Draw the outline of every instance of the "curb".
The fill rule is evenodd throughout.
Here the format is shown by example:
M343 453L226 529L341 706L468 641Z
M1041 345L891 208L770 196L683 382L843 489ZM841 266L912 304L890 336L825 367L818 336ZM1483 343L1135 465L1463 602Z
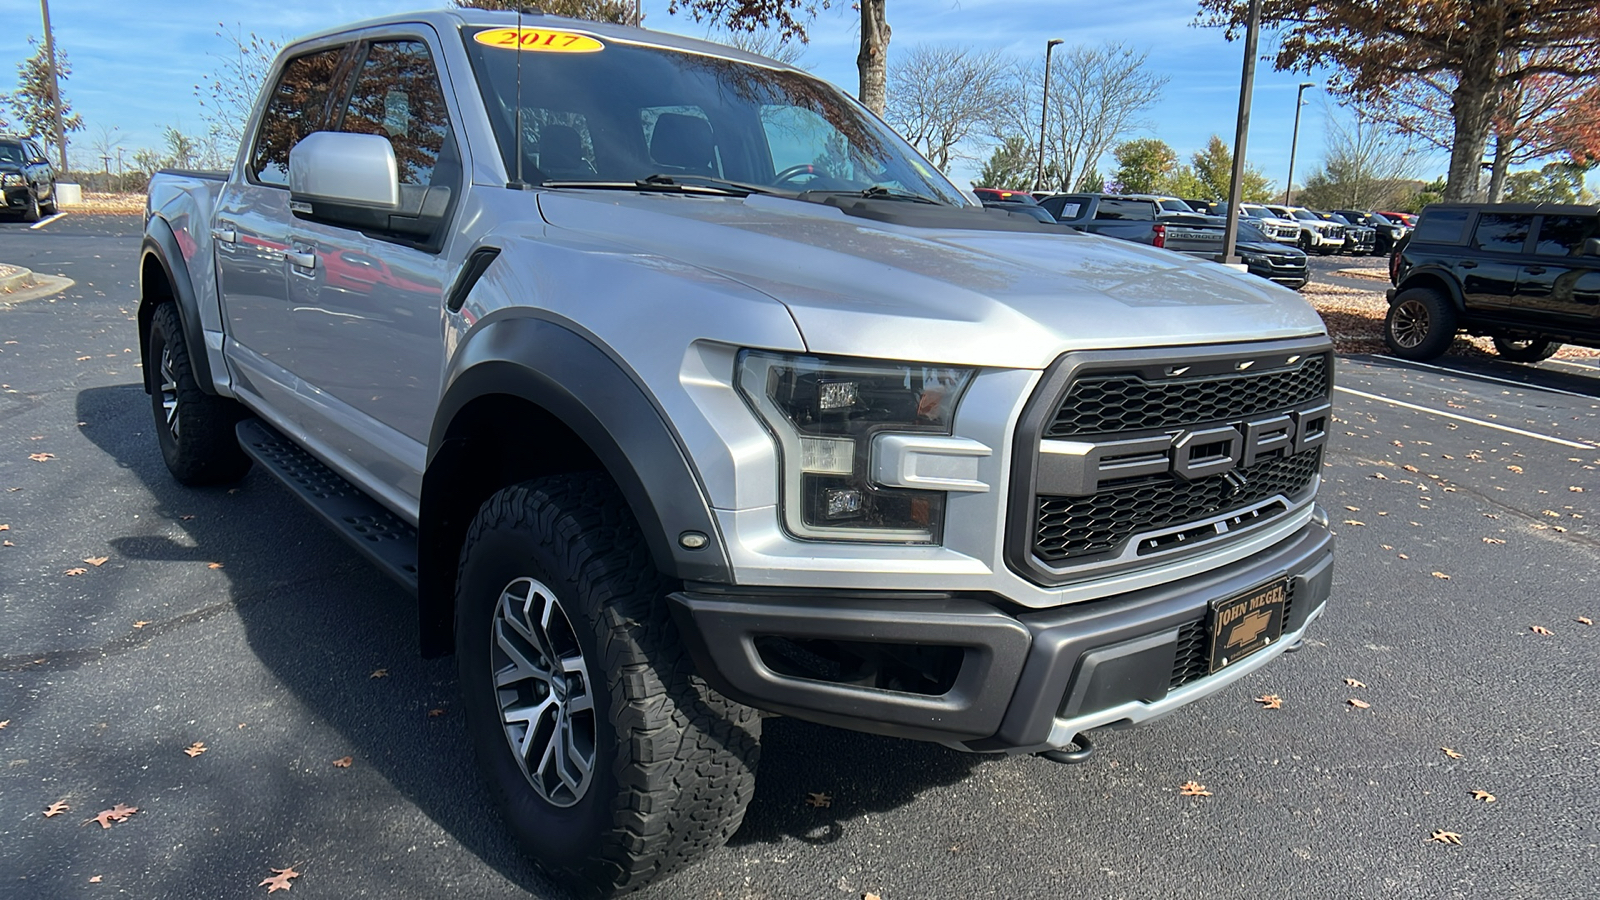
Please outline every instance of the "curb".
M32 286L34 282L34 276L31 270L22 267L0 264L0 293L8 294Z

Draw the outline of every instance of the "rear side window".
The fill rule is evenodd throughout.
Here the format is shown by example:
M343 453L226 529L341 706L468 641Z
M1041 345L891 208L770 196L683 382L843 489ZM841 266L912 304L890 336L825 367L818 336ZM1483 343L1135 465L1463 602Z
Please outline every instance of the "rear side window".
M259 127L247 172L250 180L265 185L288 187L289 152L296 143L307 135L321 129L326 119L326 107L345 48L327 49L295 58L286 64L269 100Z
M401 185L429 186L435 183L435 171L442 157L452 163L455 152L447 109L427 45L419 40L373 42L359 71L338 131L379 135L389 138L395 154ZM455 180L453 172L443 182L451 185Z
M1482 214L1474 231L1473 246L1477 249L1489 252L1520 253L1526 245L1532 226L1533 217L1529 215Z
M1542 256L1579 256L1587 240L1597 236L1599 220L1592 216L1545 216L1540 227L1535 253Z
M1429 208L1424 210L1413 235L1413 243L1441 243L1454 244L1461 242L1469 216L1469 209L1439 209Z
M1150 201L1103 199L1096 210L1095 220L1153 220L1155 216L1155 204Z
M1058 219L1063 220L1079 219L1085 198L1081 196L1059 195L1042 200L1040 205Z

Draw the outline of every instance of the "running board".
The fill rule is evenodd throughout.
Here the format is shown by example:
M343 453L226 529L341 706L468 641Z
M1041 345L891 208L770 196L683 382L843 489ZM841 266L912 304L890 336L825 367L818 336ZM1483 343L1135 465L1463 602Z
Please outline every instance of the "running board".
M283 482L295 496L326 520L339 534L372 562L415 596L418 588L417 565L417 530L371 498L332 469L258 419L252 418L240 422L235 429L242 449L260 466Z

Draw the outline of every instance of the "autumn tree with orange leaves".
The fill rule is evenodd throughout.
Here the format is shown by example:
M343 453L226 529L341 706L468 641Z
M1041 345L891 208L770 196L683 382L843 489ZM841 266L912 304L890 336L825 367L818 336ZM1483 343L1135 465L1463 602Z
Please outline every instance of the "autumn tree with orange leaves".
M1480 167L1505 93L1543 76L1590 80L1600 75L1600 5L1593 0L1263 0L1262 26L1280 31L1279 49L1273 61L1278 70L1308 71L1322 66L1335 71L1327 87L1338 96L1379 106L1392 102L1398 92L1416 87L1420 79L1430 79L1448 89L1450 166L1445 200L1459 202L1477 199ZM1243 29L1250 5L1242 0L1199 0L1201 23L1226 29L1230 40Z

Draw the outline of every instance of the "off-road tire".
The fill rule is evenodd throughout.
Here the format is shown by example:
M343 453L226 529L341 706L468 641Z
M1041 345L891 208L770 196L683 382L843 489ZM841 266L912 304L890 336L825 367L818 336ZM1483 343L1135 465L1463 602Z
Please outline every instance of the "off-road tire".
M36 195L31 188L26 191L26 202L20 214L21 221L29 223L37 222L41 217L40 204Z
M656 570L631 512L615 486L603 474L581 473L537 479L499 491L480 508L468 531L460 556L456 600L456 647L467 725L480 765L507 823L542 867L583 894L607 896L628 892L679 868L723 844L738 829L754 789L761 725L756 711L718 695L696 673L667 608L664 596L673 584ZM495 681L494 630L503 590L529 577L553 593L582 653L593 705L594 758L587 790L565 807L545 799L525 776L508 741Z
M251 461L238 444L234 427L247 413L234 400L205 393L196 382L181 323L174 303L163 303L153 311L147 346L147 378L157 439L166 465L176 481L191 487L236 482L250 469ZM169 423L165 400L176 402L176 430Z
M1513 339L1501 337L1493 337L1493 344L1498 355L1507 360L1526 363L1535 363L1549 359L1562 348L1562 344L1546 339Z
M1398 357L1418 361L1433 359L1446 351L1454 340L1457 328L1457 312L1449 298L1430 288L1411 288L1400 292L1392 303L1385 320L1384 339L1390 351Z

